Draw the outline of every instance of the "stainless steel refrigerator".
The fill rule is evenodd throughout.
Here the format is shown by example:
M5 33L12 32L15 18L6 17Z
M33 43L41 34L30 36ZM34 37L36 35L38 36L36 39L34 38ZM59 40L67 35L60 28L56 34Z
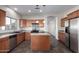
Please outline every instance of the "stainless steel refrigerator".
M79 39L78 41L79 37L79 18L74 18L76 19L73 19L65 21L65 38L64 42L66 46L70 49L75 52L78 52L78 43Z

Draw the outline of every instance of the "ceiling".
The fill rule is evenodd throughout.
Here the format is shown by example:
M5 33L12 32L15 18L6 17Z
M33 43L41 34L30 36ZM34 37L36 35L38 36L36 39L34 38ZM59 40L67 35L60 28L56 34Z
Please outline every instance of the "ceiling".
M57 14L61 13L67 10L77 6L78 5L48 5L42 6L44 5L39 5L39 7L40 9L35 9L36 7L36 5L8 5L8 7L14 10L14 8L15 8L19 9L15 12L17 12L21 15L34 14L46 14L50 13ZM29 14L28 10L32 10L31 11ZM40 10L44 11L42 12L40 12Z

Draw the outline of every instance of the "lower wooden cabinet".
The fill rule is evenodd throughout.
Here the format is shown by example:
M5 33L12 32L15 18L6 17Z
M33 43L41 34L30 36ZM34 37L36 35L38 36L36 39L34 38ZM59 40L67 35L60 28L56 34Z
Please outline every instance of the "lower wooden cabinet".
M9 50L9 37L4 37L6 38L1 38L0 41L0 52L8 52Z
M63 44L65 40L65 33L63 32L59 32L58 34L59 42L60 40Z
M21 33L17 34L17 44L18 44L25 40L25 33Z
M25 35L25 40L31 40L31 33L30 32L26 32Z
M31 35L31 49L35 51L48 51L50 48L50 36L46 35Z

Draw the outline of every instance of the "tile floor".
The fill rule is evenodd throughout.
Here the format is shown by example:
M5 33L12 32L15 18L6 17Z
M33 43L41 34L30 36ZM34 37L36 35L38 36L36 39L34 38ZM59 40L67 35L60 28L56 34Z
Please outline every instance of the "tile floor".
M23 42L10 52L11 53L72 53L69 49L65 47L62 43L58 42L58 43L57 47L53 48L52 46L50 50L51 51L32 51L30 47L30 42L29 41L25 41Z

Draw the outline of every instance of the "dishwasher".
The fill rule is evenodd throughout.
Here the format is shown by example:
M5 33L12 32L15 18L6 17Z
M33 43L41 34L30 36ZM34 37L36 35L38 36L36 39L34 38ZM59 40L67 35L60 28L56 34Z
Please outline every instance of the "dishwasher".
M8 38L10 38L9 42L10 40L10 50L16 47L17 42L16 41L16 35L13 35Z

